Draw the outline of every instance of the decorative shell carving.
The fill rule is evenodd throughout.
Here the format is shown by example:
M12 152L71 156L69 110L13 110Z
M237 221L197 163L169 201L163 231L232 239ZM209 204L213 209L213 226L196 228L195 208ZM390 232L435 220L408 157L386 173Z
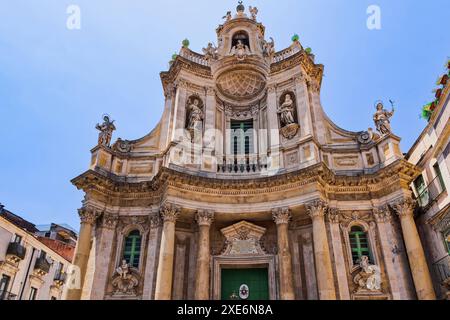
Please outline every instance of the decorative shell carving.
M224 74L219 77L217 81L217 86L220 91L226 96L230 98L241 98L248 99L252 98L261 93L265 86L265 80L263 76L259 73L251 71L236 70Z

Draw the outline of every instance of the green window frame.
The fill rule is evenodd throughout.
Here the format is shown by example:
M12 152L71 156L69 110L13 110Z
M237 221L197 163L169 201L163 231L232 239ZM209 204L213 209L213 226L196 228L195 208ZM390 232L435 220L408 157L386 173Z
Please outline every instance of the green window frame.
M372 257L369 244L368 234L364 231L362 227L358 226L353 226L351 229L349 234L351 251L353 264L358 264L362 256L367 256L372 263Z
M125 241L123 254L123 258L131 267L138 268L139 266L140 255L141 249L141 242L142 238L139 231L137 230L133 230L125 237Z

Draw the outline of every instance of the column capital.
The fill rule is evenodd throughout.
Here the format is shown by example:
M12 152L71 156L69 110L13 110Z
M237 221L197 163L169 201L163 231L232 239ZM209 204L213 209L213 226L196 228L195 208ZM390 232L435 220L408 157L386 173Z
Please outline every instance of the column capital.
M310 89L311 87L312 92L317 93L319 93L321 88L321 87L318 81L313 79L306 80L308 85Z
M388 206L386 204L385 206L377 207L373 208L372 212L375 219L377 223L389 222L390 221L392 216Z
M272 216L276 224L279 225L284 224L288 224L291 218L290 208L277 208L272 210Z
M206 87L205 88L205 92L207 96L213 96L215 95L215 91L214 87L208 86Z
M306 204L307 212L307 213L311 219L323 218L326 214L328 209L328 206L326 202L321 200L316 200Z
M276 85L269 85L267 88L267 90L269 94L277 92L276 91Z
M209 227L212 223L214 219L214 212L212 211L202 210L198 210L195 218L199 226L207 226Z
M150 229L151 228L156 228L160 226L161 226L162 222L161 216L157 213L151 213L149 216Z
M302 73L299 74L293 77L294 84L303 84L306 80L306 76Z
M97 211L96 210L91 208L84 207L77 210L82 224L83 223L84 223L93 225L97 219L99 215Z
M115 229L117 225L119 218L120 217L116 214L109 213L105 212L102 216L102 222L101 227L108 229Z
M340 221L340 210L337 208L329 208L328 211L328 220L332 223L339 223Z
M171 222L175 223L180 213L180 207L170 203L165 203L160 209L160 215L164 222Z
M391 204L391 206L399 217L401 218L409 216L413 216L414 209L416 204L415 203L413 199L409 197L407 197L395 203Z

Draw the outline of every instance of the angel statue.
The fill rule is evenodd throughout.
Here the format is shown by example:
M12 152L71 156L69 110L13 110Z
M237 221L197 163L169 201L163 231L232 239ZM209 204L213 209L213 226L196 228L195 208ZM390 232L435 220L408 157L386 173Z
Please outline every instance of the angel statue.
M287 126L291 124L295 123L294 116L294 104L293 102L290 94L286 94L285 99L281 106L278 108L277 113L281 115L280 116L281 122L283 126Z
M231 20L232 18L232 16L231 11L228 11L225 16L224 16L221 18L226 20L226 22L227 22Z
M108 115L104 115L103 120L105 121L101 124L96 124L96 129L100 131L98 139L98 144L104 146L109 147L110 145L111 140L113 131L117 129L116 128L114 124L114 121L111 121L109 116Z
M128 278L129 270L129 266L126 260L124 260L126 259L122 260L122 264L116 269L116 273L123 279L127 279Z
M249 6L249 11L251 15L252 19L256 21L257 16L258 12L258 11L257 7L255 7Z
M275 52L275 47L274 49L275 43L274 45L274 40L271 36L270 39L271 41L269 42L265 40L262 41L262 45L263 55L266 57L272 57Z
M376 108L377 110L373 117L374 122L377 129L383 135L391 133L391 130L390 119L394 114L395 111L393 102L391 101L390 100L392 107L392 111L387 111L384 107L382 102L378 102Z
M202 49L206 59L209 60L211 59L216 60L217 58L217 47L216 47L210 42L207 47Z
M361 271L355 276L354 281L358 286L358 290L381 291L381 272L379 266L370 264L368 256L362 256L360 259L360 265Z
M242 42L242 40L238 40L236 45L232 48L231 53L231 55L236 55L237 59L241 61L245 59L247 55L248 55L251 53L249 47Z
M198 124L202 122L203 118L203 112L200 107L199 104L199 100L194 98L192 103L189 99L188 106L189 115L187 128L190 130L194 130L198 128Z

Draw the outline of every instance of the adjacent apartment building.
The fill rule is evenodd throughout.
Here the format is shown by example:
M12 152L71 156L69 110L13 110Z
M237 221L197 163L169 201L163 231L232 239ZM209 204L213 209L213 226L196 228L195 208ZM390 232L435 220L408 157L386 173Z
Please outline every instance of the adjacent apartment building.
M406 156L407 159L421 170L421 174L414 181L412 186L418 205L416 212L416 220L430 267L436 292L438 297L450 299L450 197L449 193L450 187L450 126L449 122L450 112L449 104L450 96L450 82L447 74L440 78L438 82L441 87L436 90L436 101L425 107L429 112L428 118L429 122Z
M47 229L41 230L33 224L5 209L0 204L0 300L60 300L65 287L66 271L71 262L75 248L77 235L70 229L54 224Z

